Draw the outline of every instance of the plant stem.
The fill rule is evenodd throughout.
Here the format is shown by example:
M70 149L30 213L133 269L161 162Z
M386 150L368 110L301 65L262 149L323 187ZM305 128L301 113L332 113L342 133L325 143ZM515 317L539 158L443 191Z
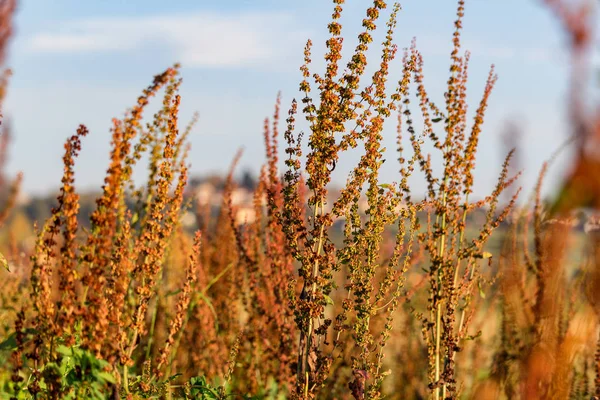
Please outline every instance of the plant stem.
M308 381L309 377L308 364L312 342L312 337L315 323L314 318L310 315L308 330L305 334L301 332L300 339L300 353L301 357L298 374L299 377L304 377L306 386L306 389L309 385ZM311 289L308 295L312 301L317 290L317 279L319 271L319 257L323 246L324 232L324 224L321 223L318 240L313 249L315 256L311 277L312 281ZM316 225L318 216L324 214L324 200L320 199L315 206L315 223ZM305 388L305 399L308 394Z
M127 365L123 365L123 381L124 385L125 393L129 393L128 380L128 369Z
M465 200L464 210L462 220L462 226L461 231L459 237L459 253L462 248L466 227L466 220L468 205L469 194L467 194ZM458 281L459 274L461 262L458 258L454 273L453 280L453 287L456 288ZM458 330L458 334L460 334L466 311L464 307L461 312L460 321ZM442 398L445 398L447 389L447 387L444 383L442 391ZM453 359L455 354L454 348L451 352L450 358ZM471 276L473 275L473 271L471 271Z
M441 327L442 305L441 296L442 292L443 266L443 262L439 263L437 271L437 278L438 284L435 302L436 304L436 315L435 358L435 383L436 385L434 393L435 400L440 400L440 388L438 384L440 379L441 363ZM448 173L446 168L444 179L442 198L442 210L443 208L441 219L442 219L441 226L442 234L440 238L439 251L439 257L442 258L445 250L446 231L446 214L447 192L447 186L449 178Z

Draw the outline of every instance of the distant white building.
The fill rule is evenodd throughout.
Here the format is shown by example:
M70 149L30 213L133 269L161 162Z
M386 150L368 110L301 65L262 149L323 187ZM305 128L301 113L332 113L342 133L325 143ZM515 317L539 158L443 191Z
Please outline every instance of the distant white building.
M584 224L583 228L585 233L587 234L591 232L595 232L600 231L600 215L590 215Z
M237 210L235 217L235 221L236 225L250 224L251 223L255 222L256 218L256 214L255 210L251 207L242 207Z
M214 204L214 200L217 191L213 183L205 182L200 184L195 188L194 193L197 203L201 206L205 206L209 204Z
M236 206L239 205L245 205L252 204L253 197L251 193L247 190L244 188L235 188L234 190L233 188L231 195L231 199L232 205Z
M181 222L183 226L187 228L192 227L196 224L196 215L190 211L186 211L181 218Z

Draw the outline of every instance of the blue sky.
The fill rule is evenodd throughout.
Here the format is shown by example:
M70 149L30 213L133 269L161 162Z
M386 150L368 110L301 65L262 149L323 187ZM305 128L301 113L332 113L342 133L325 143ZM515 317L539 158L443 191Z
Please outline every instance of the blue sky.
M155 75L176 62L182 62L182 124L196 111L200 112L200 120L192 136L191 169L196 174L225 170L239 146L246 148L242 166L257 170L263 159L261 128L264 117L270 115L277 92L282 90L284 108L297 95L303 44L309 36L315 43L314 60L322 53L331 6L327 0L194 0L169 2L153 0L82 1L78 0L22 0L17 14L16 33L10 49L8 64L14 71L4 112L14 127L9 170L25 172L24 188L28 194L41 194L57 188L62 171L61 161L62 143L83 122L91 129L91 135L85 139L77 171L77 185L83 190L99 186L108 162L111 117L121 116ZM495 64L499 79L491 100L482 138L476 180L476 191L482 195L493 187L504 153L502 134L508 121L517 122L521 128L523 186L530 190L541 165L568 135L565 119L567 64L561 33L552 15L535 0L469 0L467 4L463 35L464 47L472 52L470 72L470 100L474 111L491 63ZM424 56L426 81L433 98L441 100L446 80L456 2L448 0L404 0L398 22L397 43L402 48L408 46L414 36ZM351 0L345 8L343 23L350 49L369 1ZM554 181L564 173L565 156L553 168L549 177ZM393 167L385 170L385 180L396 180ZM386 140L389 149L394 148L394 135L391 131ZM352 166L352 157L341 163L341 169ZM397 156L391 152L388 156L390 165Z

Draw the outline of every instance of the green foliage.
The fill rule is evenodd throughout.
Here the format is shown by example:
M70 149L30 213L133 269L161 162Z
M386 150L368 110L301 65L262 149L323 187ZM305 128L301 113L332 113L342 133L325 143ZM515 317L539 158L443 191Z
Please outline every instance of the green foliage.
M187 399L210 400L238 399L255 400L281 400L287 398L275 381L271 379L266 388L256 395L252 396L236 393L232 390L231 385L226 383L222 385L214 384L209 383L205 377L192 377L184 387L181 394L183 398Z
M0 342L0 351L11 351L17 349L16 333L14 332L8 336L4 341ZM32 335L36 334L37 332L36 330L31 328L27 328L24 333L25 333L25 341L30 340Z
M42 397L50 397L52 390L46 381L56 381L60 382L60 388L54 388L54 392L59 391L62 399L81 399L102 400L110 398L111 389L116 383L115 378L109 371L111 367L109 363L96 357L89 351L76 347L69 347L60 344L56 350L59 358L53 362L46 363L41 373L42 378L40 385ZM27 391L27 384L22 389L8 397L0 397L3 398L31 399L32 395ZM2 343L3 349L9 348L13 340L9 339ZM12 390L7 383L2 387L5 394ZM28 377L28 383L31 377Z

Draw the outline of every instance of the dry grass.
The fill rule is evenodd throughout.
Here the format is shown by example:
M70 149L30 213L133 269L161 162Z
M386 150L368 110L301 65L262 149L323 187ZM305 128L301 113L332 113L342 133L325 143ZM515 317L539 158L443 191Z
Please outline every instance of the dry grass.
M600 398L600 346L598 342L599 238L596 225L588 230L582 255L568 238L577 209L599 206L598 161L588 149L598 141L598 116L582 115L582 52L592 43L587 15L558 1L546 1L564 23L573 51L572 123L581 150L557 200L547 208L540 197L546 166L542 171L531 203L516 209L517 189L501 204L502 195L518 176L509 176L512 151L507 154L494 190L481 200L473 201L473 173L488 102L497 79L493 67L474 113L467 113L468 53L460 47L464 2L459 0L444 105L436 105L427 90L423 73L424 60L415 43L399 57L393 34L402 8L376 0L368 7L356 48L345 49L340 21L344 1L335 0L322 73L312 71L312 41L307 42L300 86L302 99L292 102L281 133L281 102L278 96L273 116L263 124L266 159L253 197L255 220L240 224L233 196L235 167L241 154L233 159L219 213L213 220L204 209L193 210L202 222L194 234L180 222L190 208L186 196L189 128L179 128L180 79L177 65L156 76L124 118L113 120L109 167L87 230L80 227L80 199L75 186L74 164L89 131L82 125L64 144L62 188L50 218L36 230L36 245L26 252L15 239L7 247L0 301L0 398L26 399L93 398L173 398L412 399L533 399ZM379 174L387 152L382 146L386 121L397 122L397 182L382 182ZM340 192L332 193L332 175L341 158L357 152L361 155ZM5 0L0 8L0 50L8 39L14 3ZM1 187L7 192L0 219L3 225L17 196L20 176L10 185L2 175ZM366 73L376 31L385 25L379 61L372 76ZM137 189L132 179L133 170L145 156L149 159L147 183ZM145 115L150 100L161 94L163 107L149 119ZM410 185L421 174L428 190L420 199ZM489 240L499 234L502 250L490 252ZM4 164L7 134L2 135L0 166ZM297 128L300 116L309 124L305 135ZM391 81L391 70L402 71L398 82ZM279 141L283 135L286 156L281 157ZM338 220L344 225L341 234L333 226ZM424 127L415 126L417 113Z

